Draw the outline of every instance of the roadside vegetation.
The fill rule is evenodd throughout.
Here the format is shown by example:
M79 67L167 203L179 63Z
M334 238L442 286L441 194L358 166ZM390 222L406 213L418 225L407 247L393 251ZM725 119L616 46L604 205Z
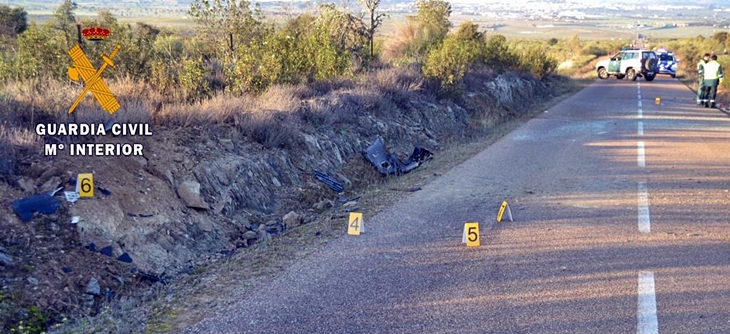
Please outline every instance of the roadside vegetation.
M660 41L660 45L664 46L666 49L674 51L680 60L678 72L678 77L690 85L696 87L697 77L696 66L705 53L714 54L718 56L718 62L724 67L726 78L730 73L730 56L728 53L730 50L730 33L726 31L718 31L710 37L698 36L694 38L682 39L672 39L664 41ZM725 91L730 90L730 80L725 79L721 85L721 91Z

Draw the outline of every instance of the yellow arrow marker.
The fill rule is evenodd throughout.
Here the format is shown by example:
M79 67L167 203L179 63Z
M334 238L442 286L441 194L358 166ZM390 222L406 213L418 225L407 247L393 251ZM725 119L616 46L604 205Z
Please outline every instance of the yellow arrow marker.
M480 246L480 242L479 223L477 222L465 222L462 238L462 243L466 243L468 247L476 247Z
M503 202L499 210L497 217L497 221L499 224L502 220L504 213L507 212L507 218L511 221L513 221L511 210L507 201L503 201Z
M655 105L660 105L661 103L661 99L658 97L656 97L655 100Z
M364 232L365 227L364 226L364 221L361 213L356 212L352 212L349 214L348 225L348 235L359 235Z

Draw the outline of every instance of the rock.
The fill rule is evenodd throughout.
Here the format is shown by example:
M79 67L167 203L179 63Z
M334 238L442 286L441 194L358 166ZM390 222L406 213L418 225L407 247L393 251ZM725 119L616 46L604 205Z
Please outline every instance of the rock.
M242 239L246 240L255 239L259 236L258 235L256 232L252 231L248 231L244 233L243 232Z
M351 209L356 207L357 206L357 202L355 201L351 201L344 203L342 207L344 208L342 209Z
M273 185L277 187L281 187L282 185L279 180L275 177L272 177L271 180Z
M25 177L22 177L17 181L18 185L24 192L29 193L34 193L35 191L35 186L34 181L30 179Z
M298 226L302 223L302 219L303 217L299 214L293 211L292 211L288 213L282 218L282 219L287 228L290 228Z
M205 216L200 216L198 222L198 227L202 230L206 232L210 232L213 231L213 223L209 218Z
M39 187L39 193L48 193L56 189L61 185L62 181L60 176L54 176L50 178Z
M53 222L49 224L49 228L53 231L56 232L60 230L59 226Z
M28 283L32 284L33 285L37 285L39 284L39 280L37 278L33 277L28 277L27 279Z
M192 208L208 210L209 208L208 204L201 198L200 193L200 184L195 181L185 181L178 186L177 191L178 196L182 199L186 206Z
M3 252L0 252L0 264L7 266L13 265L14 264L14 260L13 257Z
M47 169L38 177L37 182L43 184L47 183L52 177L58 176L62 175L62 171L56 167L52 167L52 168Z
M329 200L326 199L314 204L313 208L317 210L324 210L330 208L334 206L334 203L330 200Z
M96 278L92 277L89 281L86 288L86 293L91 295L95 295L97 296L101 294L101 289L98 281Z

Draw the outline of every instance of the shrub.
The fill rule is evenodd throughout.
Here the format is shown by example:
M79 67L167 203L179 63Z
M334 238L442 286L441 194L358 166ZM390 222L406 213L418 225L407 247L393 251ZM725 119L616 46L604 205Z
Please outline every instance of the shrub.
M423 68L423 72L426 77L438 79L442 87L449 91L457 90L465 74L471 63L477 60L480 55L480 44L478 41L458 39L458 36L450 36L445 39L441 45L432 49L428 54Z
M543 79L555 72L557 68L557 60L548 56L543 48L539 46L531 46L524 51L521 58L520 57L521 64L520 68L525 71L531 72L536 78Z

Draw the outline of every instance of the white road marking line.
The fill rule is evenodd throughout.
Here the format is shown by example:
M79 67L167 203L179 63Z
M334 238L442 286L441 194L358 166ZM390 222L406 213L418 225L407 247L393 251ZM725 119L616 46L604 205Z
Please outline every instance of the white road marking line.
M642 107L642 102L640 99L638 102L638 107Z
M638 124L638 135L644 135L644 126L642 121L639 121Z
M643 118L643 109L641 108L639 108L638 111L639 118Z
M638 95L638 100L641 100L642 99L640 91Z
M641 233L650 233L650 218L647 189L646 182L638 182L638 228Z
M656 299L654 277L653 273L644 271L638 274L638 295L637 318L638 325L637 328L637 334L658 334L658 325Z
M639 141L638 144L638 149L637 162L639 167L646 167L645 158L645 146L643 141ZM642 131L643 133L643 128Z

